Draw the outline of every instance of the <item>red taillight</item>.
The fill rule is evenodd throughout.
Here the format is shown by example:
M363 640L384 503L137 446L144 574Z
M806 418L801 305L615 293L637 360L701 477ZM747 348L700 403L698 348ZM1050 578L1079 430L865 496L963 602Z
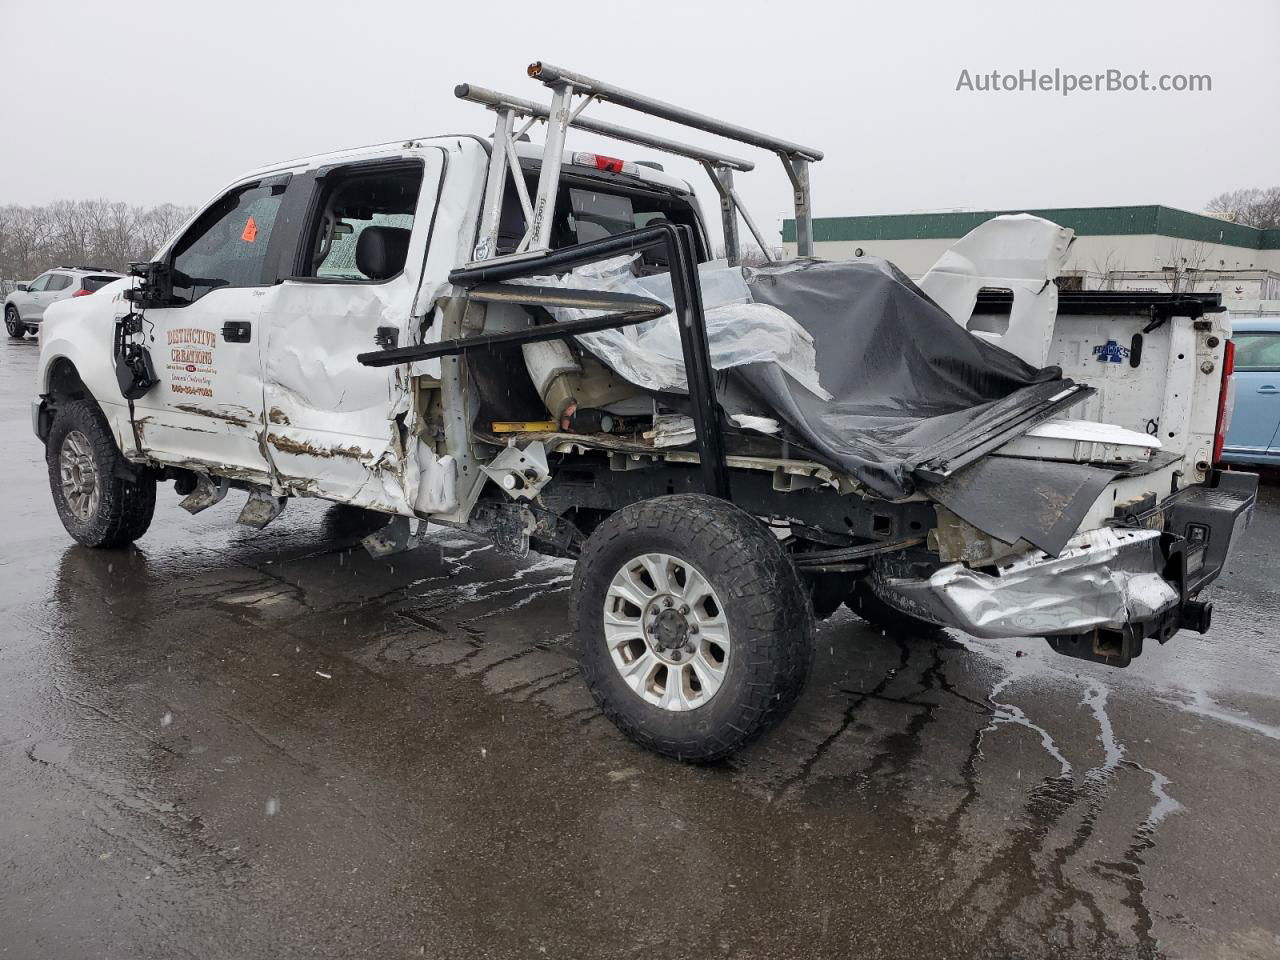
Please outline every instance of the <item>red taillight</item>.
M1222 372L1222 379L1219 399L1212 458L1212 462L1216 465L1220 462L1227 433L1229 429L1235 402L1235 386L1232 376L1234 368L1234 357L1235 349L1233 341L1228 340L1225 345Z
M581 166L593 166L597 169L613 173L623 173L625 163L622 159L608 156L581 152L572 154L572 163Z
M81 288L72 294L73 297L78 297L82 296L91 295L94 291L85 288Z

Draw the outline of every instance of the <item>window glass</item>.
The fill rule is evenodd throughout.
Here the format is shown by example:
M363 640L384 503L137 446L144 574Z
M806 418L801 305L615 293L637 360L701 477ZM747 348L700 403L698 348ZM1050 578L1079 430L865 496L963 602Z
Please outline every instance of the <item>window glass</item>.
M104 276L91 276L83 278L82 285L83 289L94 292L115 281L118 277Z
M264 276L267 251L276 217L284 196L285 185L251 185L231 192L206 211L174 248L173 268L174 299L190 303L221 286L255 286L267 282Z
M1280 333L1263 332L1255 333L1242 332L1234 335L1235 353L1234 369L1238 371L1280 371Z
M402 272L423 177L422 166L377 171L366 170L332 174L326 178L319 221L308 247L311 251L309 276L355 281L381 281ZM363 261L359 255L360 238L371 227L382 231L378 257L368 250Z
M52 276L51 274L46 274L39 277L28 286L28 292L40 292L45 291Z
M631 197L614 195L589 190L571 189L570 194L572 212L567 223L579 243L600 239L635 229L638 223ZM646 216L646 222L653 217Z
M51 275L46 289L53 291L59 291L67 288L71 285L72 279L69 275L58 274Z

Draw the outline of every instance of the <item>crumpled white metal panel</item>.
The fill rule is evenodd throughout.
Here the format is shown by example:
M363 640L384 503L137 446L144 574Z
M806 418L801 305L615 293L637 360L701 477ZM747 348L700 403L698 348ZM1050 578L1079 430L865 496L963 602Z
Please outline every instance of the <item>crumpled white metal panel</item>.
M999 562L997 575L970 569L959 563L947 566L922 579L882 578L877 585L885 601L915 615L989 639L1081 633L1098 627L1119 628L1131 621L1151 616L1178 601L1177 591L1155 571L1153 550L1160 531L1102 528L1074 537L1057 559L1036 550Z
M1028 214L998 216L980 225L953 244L919 282L919 286L963 327L1039 368L1048 365L1057 308L1057 287L1053 282L1064 266L1074 235L1072 230ZM1012 291L1014 299L1006 330L999 332L973 329L971 322L978 294L984 288Z

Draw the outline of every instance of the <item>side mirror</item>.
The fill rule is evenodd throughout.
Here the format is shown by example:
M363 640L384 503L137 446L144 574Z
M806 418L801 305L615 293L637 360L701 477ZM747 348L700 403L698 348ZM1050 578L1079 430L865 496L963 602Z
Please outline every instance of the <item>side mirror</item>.
M139 283L124 291L124 297L139 308L166 306L172 300L173 286L172 273L167 262L151 262L149 263L129 263L130 275L139 279Z
M16 291L28 291L28 284L24 282L20 282L16 284Z

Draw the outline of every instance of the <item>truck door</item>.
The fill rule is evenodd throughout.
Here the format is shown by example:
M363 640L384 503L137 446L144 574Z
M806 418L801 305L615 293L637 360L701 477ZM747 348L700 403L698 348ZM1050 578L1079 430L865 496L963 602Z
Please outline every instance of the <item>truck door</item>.
M403 471L403 424L407 406L407 382L402 368L369 368L357 363L357 354L407 343L443 169L444 151L430 147L410 155L332 166L317 171L291 274L267 294L262 319L262 380L266 418L265 447L279 483L287 489L389 511L408 511Z
M49 305L69 295L68 288L72 285L73 279L70 275L56 272L48 275L44 292L37 297L34 306L32 319L42 320L45 311Z
M1233 375L1235 394L1235 405L1224 451L1226 459L1249 463L1273 462L1280 459L1280 447L1276 438L1280 435L1280 331L1251 330L1235 332L1235 369Z
M272 282L280 244L273 230L288 186L289 175L239 184L210 205L172 246L166 257L173 274L173 294L167 306L146 308L142 325L160 383L136 403L135 419L144 449L163 462L205 465L216 475L267 482L270 475L259 437L264 424L259 355L261 335L258 325L264 295Z
M31 322L42 318L45 300L48 295L47 288L53 277L52 272L39 277L29 285L26 292L15 295L13 301L19 312L21 320Z

